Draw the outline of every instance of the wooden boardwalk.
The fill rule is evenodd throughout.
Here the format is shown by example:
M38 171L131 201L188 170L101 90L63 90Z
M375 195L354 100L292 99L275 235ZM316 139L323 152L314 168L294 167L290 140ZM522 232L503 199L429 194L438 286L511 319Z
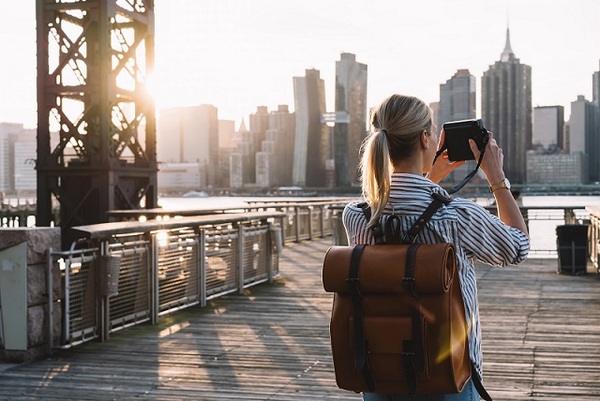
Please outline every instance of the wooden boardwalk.
M328 326L331 295L322 291L320 276L322 256L332 240L327 239L286 246L280 265L281 277L272 285L262 285L249 289L245 296L232 295L214 301L206 308L194 307L165 318L156 326L146 325L130 328L114 334L109 341L88 343L69 350L57 352L50 358L0 370L0 400L330 400L360 400L362 396L336 389L329 347ZM479 290L484 337L486 385L495 400L595 400L600 398L600 278L595 274L575 277L556 274L556 260L530 260L518 268L493 269L486 267L479 268Z

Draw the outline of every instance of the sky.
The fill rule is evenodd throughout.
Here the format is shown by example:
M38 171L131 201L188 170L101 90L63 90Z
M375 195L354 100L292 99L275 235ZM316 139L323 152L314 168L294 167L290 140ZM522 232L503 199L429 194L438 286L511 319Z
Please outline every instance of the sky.
M368 65L368 106L372 107L392 93L414 95L429 103L439 100L439 85L451 78L458 69L468 69L476 78L478 96L481 90L481 75L499 59L504 47L508 25L512 49L521 62L532 67L532 106L564 105L568 121L571 103L580 95L592 100L592 74L600 69L600 0L194 0L155 0L155 68L150 79L158 110L173 107L211 104L217 107L220 119L236 120L236 127L261 105L273 111L282 103L294 111L293 76L304 76L306 69L317 68L325 82L327 110L334 110L335 64L343 51L355 54L358 61ZM0 0L0 55L0 122L22 123L28 128L36 127L36 38L35 1ZM476 113L481 114L478 100Z

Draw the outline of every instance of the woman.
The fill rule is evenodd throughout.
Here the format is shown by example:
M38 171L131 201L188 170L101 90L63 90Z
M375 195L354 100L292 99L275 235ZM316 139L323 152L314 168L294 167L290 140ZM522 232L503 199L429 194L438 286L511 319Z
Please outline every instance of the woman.
M371 131L364 144L362 159L362 190L364 199L372 209L371 219L367 221L362 210L355 202L346 206L342 215L350 245L375 243L371 229L378 220L383 221L384 215L395 214L401 218L401 232L405 233L432 201L432 192L448 193L437 184L445 177L464 162L449 162L445 150L433 165L436 152L444 142L443 130L439 140L429 107L420 99L399 95L392 95L383 101L373 112L371 118ZM468 324L470 357L480 377L482 373L481 336L474 265L475 261L496 266L518 264L526 259L529 249L527 228L503 171L503 154L490 131L490 138L480 167L485 174L494 196L498 211L498 218L470 200L456 198L437 212L416 239L417 242L452 242L456 249L458 267ZM411 400L454 401L479 400L479 396L471 379L460 394L414 397L368 393L362 394L365 401L394 401ZM477 161L480 153L474 141L470 139L470 147Z

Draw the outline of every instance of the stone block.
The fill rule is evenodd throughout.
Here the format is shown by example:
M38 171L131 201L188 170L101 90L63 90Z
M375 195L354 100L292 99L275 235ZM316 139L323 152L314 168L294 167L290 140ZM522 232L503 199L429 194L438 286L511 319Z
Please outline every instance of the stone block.
M27 267L27 288L28 286L27 302L28 306L43 304L48 302L48 298L46 278L46 271L47 269L45 265L32 265Z
M46 342L45 317L45 312L46 306L39 306L29 307L27 312L28 338L28 348L36 347L45 343Z
M50 248L61 250L61 237L60 228L56 227L21 227L19 228L4 228L0 229L0 250L8 248L23 242L27 242L28 249L27 260L28 265L46 263L47 251Z

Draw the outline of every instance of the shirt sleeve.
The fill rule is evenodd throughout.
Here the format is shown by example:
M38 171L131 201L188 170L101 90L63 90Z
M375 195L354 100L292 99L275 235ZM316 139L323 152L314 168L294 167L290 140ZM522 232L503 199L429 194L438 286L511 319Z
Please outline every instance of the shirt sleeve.
M530 247L529 237L519 229L507 225L498 218L476 203L464 201L457 204L456 209L458 216L458 228L460 245L468 257L477 259L481 262L494 266L516 265L524 261L527 257Z
M373 244L373 238L371 233L367 226L367 221L361 208L355 203L350 203L343 209L342 219L348 238L348 244L352 246L358 244Z

